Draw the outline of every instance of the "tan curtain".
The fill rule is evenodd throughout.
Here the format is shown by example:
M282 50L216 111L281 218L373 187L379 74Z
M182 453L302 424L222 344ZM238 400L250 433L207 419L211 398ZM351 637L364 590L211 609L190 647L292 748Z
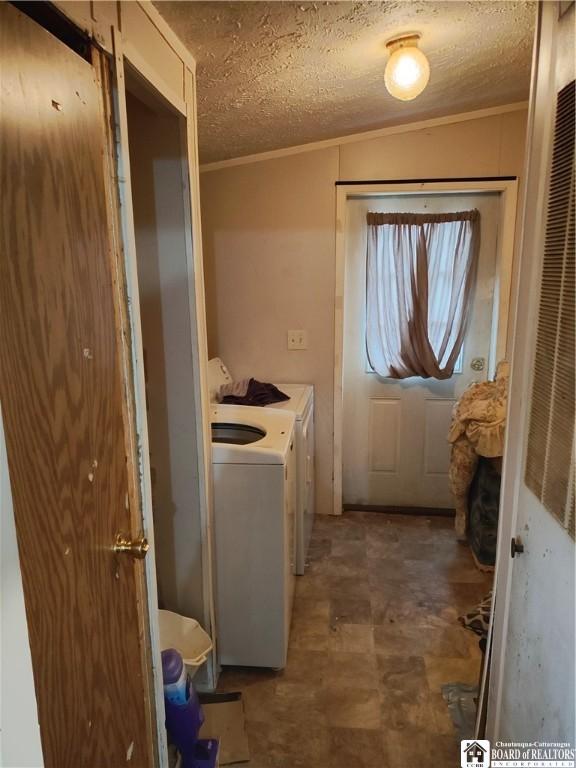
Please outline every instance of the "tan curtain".
M464 340L475 278L480 236L480 215L478 210L444 214L406 214L368 213L366 309L366 342L368 359L372 368L381 376L400 379L416 376L426 378L446 379L451 377Z

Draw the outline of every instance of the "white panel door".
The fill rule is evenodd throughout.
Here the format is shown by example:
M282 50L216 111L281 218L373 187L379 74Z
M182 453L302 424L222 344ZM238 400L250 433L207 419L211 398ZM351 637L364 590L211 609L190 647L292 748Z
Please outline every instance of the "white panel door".
M497 233L500 207L498 193L458 194L427 194L349 199L347 212L343 383L344 388L343 437L343 504L450 508L455 505L448 486L449 450L447 435L455 402L472 381L482 381L486 378L490 347L496 267ZM478 208L481 215L481 243L477 284L471 308L472 316L462 355L461 371L446 381L416 378L401 380L383 379L369 369L365 348L366 218L367 211L434 213L472 209ZM484 371L476 372L470 368L473 358L482 358L485 362Z
M526 485L525 474L534 372L540 286L543 267L547 202L557 92L575 77L574 54L574 5L560 17L564 3L539 3L538 50L529 133L530 152L521 256L507 442L505 455L497 569L492 662L487 722L487 739L508 741L567 742L576 745L575 670L575 544L567 531ZM556 454L549 457L556 473L570 470L570 461ZM574 286L574 246L572 229L572 242L565 238L571 253L572 272L567 266L563 278ZM563 430L573 430L574 406L573 396ZM511 537L519 541L525 550L511 559ZM574 320L558 324L558 338L570 332ZM554 355L551 349L550 366L554 366Z

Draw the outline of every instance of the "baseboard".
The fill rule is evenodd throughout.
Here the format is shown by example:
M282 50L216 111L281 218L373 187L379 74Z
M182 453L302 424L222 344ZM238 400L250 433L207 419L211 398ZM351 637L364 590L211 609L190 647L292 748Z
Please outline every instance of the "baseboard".
M402 515L446 517L452 518L455 517L455 510L448 508L422 507L410 507L355 504L343 504L343 512L351 512L355 511L362 512L371 512Z

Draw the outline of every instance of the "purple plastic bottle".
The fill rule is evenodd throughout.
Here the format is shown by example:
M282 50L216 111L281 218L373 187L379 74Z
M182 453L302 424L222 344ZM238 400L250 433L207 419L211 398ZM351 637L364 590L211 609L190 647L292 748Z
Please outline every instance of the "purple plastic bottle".
M197 764L195 758L199 732L204 720L202 709L192 682L187 674L181 655L174 648L161 651L165 699L166 721L166 728L171 739L178 749L182 757L182 768L194 768Z

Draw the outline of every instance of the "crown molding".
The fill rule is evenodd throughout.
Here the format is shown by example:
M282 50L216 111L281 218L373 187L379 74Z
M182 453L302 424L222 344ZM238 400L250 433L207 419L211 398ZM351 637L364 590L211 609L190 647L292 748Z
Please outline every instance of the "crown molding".
M380 138L385 136L416 131L448 124L469 121L528 109L528 102L524 101L505 105L449 115L390 126L365 132L347 135L341 137L313 142L214 162L201 165L199 171L203 173L302 153L337 146Z

